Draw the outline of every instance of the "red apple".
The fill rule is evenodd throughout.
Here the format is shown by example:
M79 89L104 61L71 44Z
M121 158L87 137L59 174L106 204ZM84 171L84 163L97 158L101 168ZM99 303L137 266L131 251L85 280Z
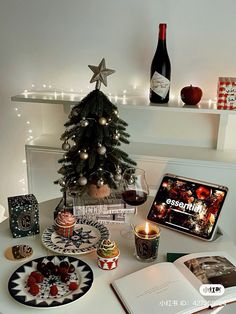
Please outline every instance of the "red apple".
M201 88L190 85L183 88L180 93L181 94L181 98L184 103L188 105L196 105L201 99L203 94Z

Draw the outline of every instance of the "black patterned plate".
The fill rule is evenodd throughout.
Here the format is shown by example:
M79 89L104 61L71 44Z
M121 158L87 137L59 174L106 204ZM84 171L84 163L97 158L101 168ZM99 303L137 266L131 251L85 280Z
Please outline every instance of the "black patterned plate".
M68 304L78 299L88 292L92 285L93 281L93 273L91 268L84 262L71 256L48 256L32 260L19 267L11 276L8 283L8 289L12 297L17 301L25 305L38 308L56 307ZM26 283L31 272L36 271L37 263L40 261L46 262L51 261L58 266L61 261L66 261L70 264L74 264L75 270L71 275L69 282L74 282L78 283L78 288L74 291L69 290L69 283L62 283L58 276L50 275L49 278L44 278L43 282L39 284L40 291L35 297L28 292L29 289ZM54 282L58 288L58 293L55 297L50 295L50 287Z
M75 226L73 234L70 238L63 237L57 234L54 226L49 227L45 229L42 235L42 242L45 247L50 250L56 253L60 254L71 255L84 254L89 253L97 249L103 239L109 238L109 232L107 228L102 224L98 222L90 220L82 219L78 219Z

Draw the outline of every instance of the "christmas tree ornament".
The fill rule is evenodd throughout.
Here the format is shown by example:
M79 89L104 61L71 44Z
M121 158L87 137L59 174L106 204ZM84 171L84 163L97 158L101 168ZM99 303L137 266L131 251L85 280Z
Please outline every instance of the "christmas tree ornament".
M101 177L97 182L97 186L100 187L102 187L104 185L104 181Z
M115 110L113 111L116 116L118 114L118 110Z
M61 187L65 187L66 186L66 182L61 178L61 180L60 178L58 182Z
M107 119L103 117L100 117L99 120L99 124L102 125L106 125L107 121Z
M122 175L118 173L117 174L116 173L114 177L115 181L120 181L122 179Z
M89 159L88 158L88 152L87 154L86 150L82 151L79 153L80 158L83 160Z
M83 118L82 119L80 122L80 126L83 127L87 127L89 125L89 121L87 119Z
M62 149L66 151L68 151L71 147L68 141L67 140L63 142L65 143L62 144Z
M77 109L72 109L71 114L70 112L70 116L71 118L76 117L79 115L79 111L78 113Z
M104 155L106 152L106 147L104 146L100 146L99 148L98 146L97 153L100 155Z
M114 140L119 140L120 136L120 134L118 132L114 134L113 137Z
M78 181L79 185L81 186L85 186L87 183L87 178L82 175L81 175Z
M128 184L130 185L134 184L135 180L135 179L132 175L128 180Z
M109 69L106 68L105 59L103 58L98 66L90 65L87 66L94 72L92 73L94 73L90 81L90 83L96 82L96 89L100 89L102 82L106 87L107 85L107 77L115 72L115 70Z

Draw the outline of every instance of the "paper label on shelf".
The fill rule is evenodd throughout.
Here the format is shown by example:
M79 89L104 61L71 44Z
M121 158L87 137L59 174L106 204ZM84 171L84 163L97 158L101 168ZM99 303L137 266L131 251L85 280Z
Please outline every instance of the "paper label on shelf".
M150 86L151 89L158 95L163 98L165 98L169 90L170 86L170 80L169 80L165 77L159 73L155 71L151 79Z

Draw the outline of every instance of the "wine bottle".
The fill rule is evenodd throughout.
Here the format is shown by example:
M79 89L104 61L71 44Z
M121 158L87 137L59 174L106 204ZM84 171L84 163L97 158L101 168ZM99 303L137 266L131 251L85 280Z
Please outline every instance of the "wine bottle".
M150 102L155 103L167 103L169 100L170 83L171 69L171 65L167 50L166 41L166 32L167 24L159 24L159 35L157 48L153 59L151 64L150 83Z

